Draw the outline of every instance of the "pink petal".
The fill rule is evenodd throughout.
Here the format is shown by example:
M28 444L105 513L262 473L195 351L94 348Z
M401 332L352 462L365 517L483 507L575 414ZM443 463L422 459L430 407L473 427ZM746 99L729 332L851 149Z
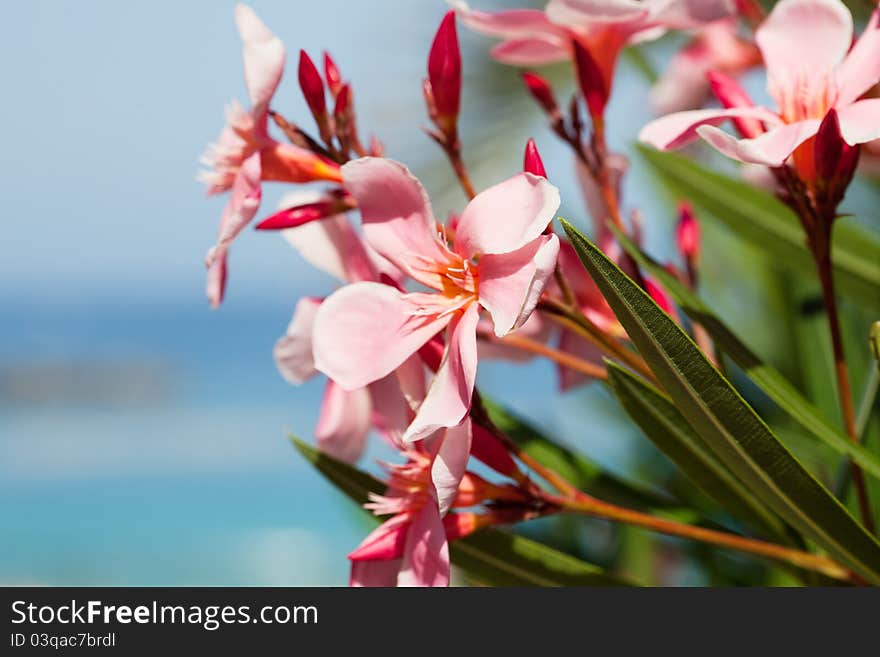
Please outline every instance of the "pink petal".
M676 29L689 29L735 15L735 8L732 0L654 0L651 4L652 13L651 18L666 27Z
M350 463L356 462L363 453L367 435L370 429L372 408L370 392L366 387L347 392L333 381L327 380L319 419L315 431L316 442L320 450L340 460Z
M223 252L213 261L208 270L206 288L206 295L212 308L217 309L221 304L225 295L225 290L227 274L227 253Z
M303 297L298 302L293 316L284 335L276 342L273 352L273 356L277 367L283 378L291 384L301 384L316 374L314 365L312 339L315 316L321 304L321 299L310 297Z
M559 251L559 241L556 235L544 235L515 251L508 253L482 256L479 261L479 302L492 316L495 334L500 337L522 325L530 316L541 296L548 279L553 273Z
M465 472L470 453L472 434L470 418L466 418L460 425L447 429L432 465L431 473L432 481L435 487L441 516L446 514L457 496L460 482Z
M392 445L399 449L403 448L402 437L413 419L415 400L422 401L426 393L425 376L425 368L419 356L415 355L405 361L396 371L369 385L373 410L372 424Z
M449 586L449 550L444 526L436 503L428 502L414 519L408 533L403 560L397 582L399 586L411 587L422 586Z
M502 63L514 66L530 67L541 66L567 60L572 56L567 42L554 36L535 36L526 38L505 40L492 48L491 55L494 59Z
M648 3L631 0L550 0L546 8L547 15L550 20L561 25L568 25L572 26L595 23L623 23L645 18L649 15Z
M487 12L470 9L466 2L450 2L463 23L468 27L485 35L502 38L514 38L527 37L545 32L560 35L564 34L564 30L550 21L542 10L534 9L514 9L495 12Z
M650 93L651 106L655 113L662 115L701 107L709 96L710 86L705 74L713 64L708 49L698 42L676 53L657 82L652 87Z
M842 107L855 101L863 94L880 81L880 9L876 9L873 13L864 31L843 62L837 73L840 88L837 105Z
M233 184L231 196L224 210L220 225L220 232L217 243L209 252L206 259L206 265L210 266L214 259L229 248L230 244L253 218L259 208L261 197L261 172L260 155L258 151L246 159L243 163L236 176Z
M365 236L371 247L379 254L413 277L418 278L418 266L427 263L448 261L449 254L437 237L435 219L426 193L421 184L404 165L392 160L372 157L365 157L346 164L341 168L345 186L356 200L361 212Z
M850 145L862 144L880 138L880 99L875 98L859 101L838 111L841 131L844 140Z
M387 520L369 534L348 557L351 561L365 561L397 559L403 557L407 532L411 523L408 515L397 515Z
M519 249L539 236L553 219L560 202L559 190L544 179L527 173L521 173L505 181L487 189L476 196L462 212L455 235L455 250L466 259L481 254L494 254L507 253Z
M280 81L284 69L285 50L281 41L263 24L250 7L240 4L235 7L236 24L244 45L243 52L245 79L251 101L256 113L266 109Z
M732 118L756 118L773 125L780 125L782 122L779 117L760 107L738 107L740 108L695 110L676 113L654 120L643 127L639 134L639 141L649 144L660 150L671 150L680 148L698 139L697 129L701 126L716 126Z
M402 564L402 559L383 561L352 561L349 584L350 587L394 587L397 583L398 574Z
M389 374L449 323L451 315L424 314L409 296L390 286L372 282L360 282L341 288L325 300L315 317L313 347L316 368L348 390L360 388Z
M793 100L799 100L804 91L802 85L814 82L818 85L826 83L825 77L842 61L851 44L853 29L852 18L847 8L838 0L781 0L774 7L770 14L756 30L755 39L761 51L767 69L769 93L781 107Z
M363 243L345 215L339 214L281 231L287 242L293 246L308 263L343 282L374 281L378 280L378 272ZM299 193L284 196L280 205L286 207L309 202L309 197Z
M525 362L537 357L533 353L512 347L502 342L479 340L478 345L478 354L479 360L489 359L498 360L504 360L516 362ZM542 319L540 312L533 312L521 327L515 330L515 334L543 343L547 341L553 327L547 322ZM482 332L486 333L494 332L494 324L489 317L481 320L478 326L478 333Z
M814 119L774 128L752 139L738 139L721 130L710 125L701 126L697 131L700 136L722 153L739 161L773 167L781 166L799 145L817 133L820 122Z
M403 442L408 443L428 437L439 429L459 425L469 411L477 368L476 328L479 317L479 304L471 303L464 312L456 316L449 325L446 350L443 359L425 398L418 410L415 418L403 437Z

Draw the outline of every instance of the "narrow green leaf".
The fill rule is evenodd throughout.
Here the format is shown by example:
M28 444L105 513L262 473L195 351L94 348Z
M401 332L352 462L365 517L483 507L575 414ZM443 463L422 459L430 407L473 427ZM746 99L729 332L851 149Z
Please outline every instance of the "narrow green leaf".
M626 411L652 442L678 466L699 487L733 515L769 537L788 544L797 544L784 523L752 494L718 459L701 438L690 426L668 397L648 383L629 371L610 361L606 361L609 376L608 383Z
M527 538L492 528L486 528L450 544L451 561L478 582L495 586L632 586L632 583L606 572L601 568ZM358 505L366 503L369 493L383 493L385 488L384 484L367 473L323 453L292 435L291 440L296 449L330 481Z
M602 499L619 505L647 509L670 509L677 506L677 501L664 494L628 482L605 471L599 465L551 440L521 418L507 410L483 394L483 401L492 422L527 453L542 465L551 469L580 489Z
M682 414L722 462L760 499L797 530L826 550L836 559L871 582L880 583L880 543L863 528L828 490L805 469L733 387L706 358L689 337L655 302L595 246L566 221L563 226L584 264L634 343Z
M841 454L848 456L872 476L880 478L880 459L862 446L851 441L831 426L817 407L805 397L773 366L763 361L741 341L733 331L697 296L661 265L649 257L622 232L612 227L623 248L650 274L659 281L679 306L690 318L703 326L722 351L732 359L759 388L799 425L811 435Z
M681 155L661 152L640 145L639 149L643 156L677 196L687 199L716 219L737 235L768 253L776 263L795 268L815 280L815 268L806 246L802 228L791 210L771 195L744 182L707 170L700 165ZM880 307L880 242L875 236L856 226L840 220L834 230L833 259L837 284L840 291L876 308Z

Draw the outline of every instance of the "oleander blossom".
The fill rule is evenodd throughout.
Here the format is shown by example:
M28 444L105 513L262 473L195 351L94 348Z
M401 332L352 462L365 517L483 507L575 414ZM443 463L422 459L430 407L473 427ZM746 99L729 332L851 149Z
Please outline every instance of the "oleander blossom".
M370 429L375 429L394 446L400 446L400 439L413 416L396 371L367 386L347 391L330 379L326 383L315 434L318 447L324 452L344 461L353 462L360 458ZM309 263L343 283L363 281L399 280L401 275L392 265L370 250L343 214L337 214L326 218L282 231L283 238ZM276 343L273 353L278 370L287 382L298 385L317 375L313 357L313 338L315 317L323 299L303 296L299 301L285 334ZM415 357L402 364L403 378L412 384L424 378L424 365ZM321 194L304 192L285 196L280 205L285 208L319 198Z
M243 43L243 59L245 80L252 107L247 111L235 100L227 110L227 122L216 143L209 147L201 162L210 168L198 177L206 184L208 195L231 191L231 196L222 213L217 243L207 253L208 280L206 292L212 306L219 306L225 294L228 249L233 241L254 217L259 208L262 196L261 181L302 182L317 180L340 181L338 165L304 149L274 140L268 133L269 106L283 74L285 49L281 41L266 27L249 7L239 4L235 10L236 24Z
M483 496L479 491L488 487L497 494L506 494L503 488L490 485L474 474L465 472L466 460L456 460L453 471L446 470L447 465L437 466L444 445L458 445L470 442L470 421L441 433L437 438L420 442L418 448L403 451L407 461L401 465L383 464L388 476L388 487L384 495L370 494L370 501L364 506L378 516L390 516L349 554L351 565L350 585L356 587L399 586L445 586L449 585L450 569L448 541L463 537L479 528L489 516L470 513L449 513L449 508L470 507L480 502ZM446 472L438 477L438 470Z
M397 286L373 282L359 282L341 288L324 301L315 318L313 351L316 368L347 390L358 389L389 374L445 329L445 350L433 381L403 439L404 444L427 437L438 429L460 425L469 412L477 367L476 335L482 309L491 317L496 335L502 336L521 326L531 315L555 266L560 243L554 234L543 234L559 206L559 191L544 179L523 172L478 194L462 212L453 237L436 223L425 189L406 167L391 160L369 157L350 162L342 167L344 183L360 208L365 238L372 249L429 291L406 292Z
M880 78L880 10L875 10L864 32L852 47L853 24L850 12L840 0L781 0L756 31L756 40L767 70L768 92L777 105L776 110L753 106L741 90L728 94L737 101L729 108L688 111L668 115L646 125L640 133L640 140L662 150L677 149L701 138L725 155L742 162L779 168L792 154L799 172L808 181L814 176L812 140L830 109L836 110L842 138L851 146L880 138L880 99L860 99ZM726 120L754 120L749 125L757 126L744 138L737 138L719 128Z
M660 37L669 29L691 29L731 15L733 11L732 3L726 0L550 0L544 11L533 9L517 9L494 12L485 12L472 9L463 1L451 2L463 23L476 31L502 40L492 51L492 56L500 62L518 66L536 66L574 59L573 42L577 42L588 50L598 66L609 91L619 53L627 45Z

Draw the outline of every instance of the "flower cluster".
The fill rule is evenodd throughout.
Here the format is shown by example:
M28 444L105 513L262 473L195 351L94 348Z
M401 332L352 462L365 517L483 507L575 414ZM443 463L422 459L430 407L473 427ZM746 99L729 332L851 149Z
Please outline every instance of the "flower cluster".
M561 201L532 139L526 143L523 167L511 166L500 182L478 191L465 166L458 120L462 107L462 61L455 21L499 40L491 55L503 63L532 69L553 62L570 61L578 94L563 110L547 80L531 70L523 72L524 85L546 115L552 132L572 151L597 245L677 322L681 319L666 290L635 261L620 239L640 245L641 215L625 215L620 185L629 163L607 146L605 126L620 51L678 29L688 36L651 92L653 107L664 115L641 129L640 140L665 151L702 139L733 159L770 168L780 197L799 212L818 261L830 240L830 226L857 165L860 145L880 139L880 99L866 97L880 80L880 11L875 11L863 35L852 45L853 20L840 0L781 0L767 17L754 2L678 0L550 0L545 10L519 9L490 13L453 1L430 48L423 87L432 138L445 153L469 201L444 223L436 218L426 189L404 164L385 157L380 141L360 142L353 88L327 53L321 73L306 52L299 52L298 83L316 126L314 135L284 118L273 106L286 59L284 44L244 5L236 8L250 108L232 103L223 132L203 159L209 170L201 175L209 194L229 193L216 244L208 251L208 298L215 308L224 299L229 246L259 212L262 182L330 184L324 189L303 188L286 195L278 211L257 223L258 230L278 231L303 258L340 282L330 296L301 298L273 354L282 377L295 385L322 374L327 384L315 433L319 450L349 464L361 458L369 434L374 431L399 453L404 463L384 465L388 492L372 496L366 507L385 521L350 554L352 585L447 585L450 577L449 544L482 528L566 510L585 495L556 482L568 501L550 495L520 469L520 461L552 484L558 477L534 464L492 421L475 386L479 360L545 357L557 365L561 390L606 377L607 358L650 380L656 380L572 246L553 225ZM699 224L691 205L682 203L675 238L684 268L666 267L685 287L696 289L701 248ZM754 106L736 78L763 63L775 109ZM715 359L712 341L696 322L689 329L706 354ZM474 456L500 477L495 483L468 469ZM720 109L700 109L712 94L723 104ZM732 119L738 137L716 126Z

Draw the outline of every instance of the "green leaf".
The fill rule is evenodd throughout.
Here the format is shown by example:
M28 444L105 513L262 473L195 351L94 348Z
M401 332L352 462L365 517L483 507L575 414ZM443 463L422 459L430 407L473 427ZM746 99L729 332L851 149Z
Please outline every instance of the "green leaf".
M871 582L880 583L880 543L863 528L828 490L805 469L733 387L707 359L690 338L655 302L595 246L566 221L562 224L582 261L638 349L684 417L723 463L760 499L794 528L826 550L836 559Z
M497 427L527 453L542 465L554 471L581 490L615 504L643 509L670 509L678 505L676 501L667 495L630 483L603 470L599 465L551 440L525 421L482 394L483 401L490 418Z
M831 426L817 407L805 397L773 366L763 361L743 343L727 325L675 276L643 252L621 230L611 227L617 238L625 250L652 276L659 281L683 311L693 320L703 326L721 350L735 362L755 384L802 428L837 452L848 456L872 476L880 478L880 459L862 446L851 441Z
M609 376L608 383L628 414L659 449L671 459L696 484L732 514L767 536L788 544L798 544L778 517L757 499L716 457L697 433L690 426L668 397L638 376L610 361L606 361Z
M527 538L493 528L486 528L450 544L451 561L476 581L495 586L632 586L632 583L606 572L601 568ZM362 505L367 501L369 493L383 494L385 485L367 473L323 453L292 435L291 440L297 450L329 480L357 504Z
M711 171L683 156L639 146L640 152L676 195L687 199L716 219L737 235L768 253L776 263L792 267L815 280L815 267L806 246L802 227L791 210L771 195L748 184ZM836 282L840 291L876 308L880 307L880 242L875 236L856 226L840 220L834 231L833 258Z

